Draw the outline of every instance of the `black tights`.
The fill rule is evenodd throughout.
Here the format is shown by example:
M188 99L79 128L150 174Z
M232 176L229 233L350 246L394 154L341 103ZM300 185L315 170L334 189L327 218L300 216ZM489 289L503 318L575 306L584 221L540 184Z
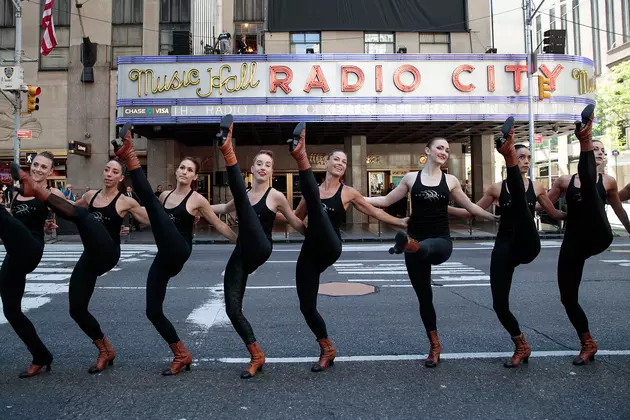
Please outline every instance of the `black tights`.
M593 150L586 152L581 152L578 165L578 173L580 181L581 203L581 212L585 220L572 221L568 224L560 251L557 270L558 279L561 301L572 324L579 335L589 331L588 320L578 301L579 291L585 260L606 250L612 242L613 238L610 226L605 213L604 204L599 196L597 189L597 175L595 159Z
M420 250L416 253L405 253L405 262L410 280L419 301L420 313L426 331L430 332L437 329L436 322L436 314L432 299L431 270L431 265L438 265L443 263L450 258L452 251L452 242L450 238L442 237L437 238L430 238L419 241L420 245Z
M527 264L531 262L538 256L541 248L539 234L532 213L528 207L523 179L518 166L507 168L507 186L511 196L512 202L510 209L512 213L512 218L515 222L512 233L498 234L491 257L490 274L491 287L493 302L493 306L499 320L511 336L517 336L521 334L518 322L509 309L509 296L515 267L521 264Z
M61 210L57 214L63 218L76 224L83 244L84 250L71 275L69 287L69 301L70 315L84 332L93 340L102 339L104 335L97 321L88 310L89 303L94 290L97 278L111 270L118 262L120 255L120 247L110 235L104 225L92 216L87 209L80 207L74 207L70 213L64 204L64 209L58 209L54 201L49 200L49 205L54 211Z
M0 270L0 292L4 315L16 333L26 346L33 357L33 364L40 365L46 365L52 361L52 355L40 339L33 325L22 311L21 304L26 282L26 275L34 271L43 256L44 243L35 237L21 222L10 215L4 206L0 206L0 237L6 249L6 255Z
M224 279L224 292L227 314L236 330L246 345L254 343L256 339L250 324L244 315L242 309L242 304L248 276L268 259L272 251L272 244L267 237L257 216L249 200L239 165L235 165L226 167L229 185L233 196L239 223L239 231L236 245L226 267Z
M322 207L318 187L311 168L299 172L301 191L306 203L308 219L308 227L305 238L296 266L296 285L301 311L309 327L319 340L328 337L325 322L317 310L317 298L321 273L336 262L341 255L342 247L341 239L335 231L328 216Z
M163 338L168 344L174 344L178 342L179 338L172 324L165 316L163 310L163 305L169 280L180 272L191 253L193 247L181 234L166 212L153 191L141 168L130 171L134 189L147 211L158 250L157 254L150 268L147 279L146 294L146 315Z

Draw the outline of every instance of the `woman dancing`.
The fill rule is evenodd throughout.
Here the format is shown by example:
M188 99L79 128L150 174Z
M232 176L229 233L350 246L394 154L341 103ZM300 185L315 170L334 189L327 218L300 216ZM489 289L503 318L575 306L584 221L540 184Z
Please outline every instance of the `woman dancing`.
M98 192L92 191L87 192L82 199L75 203L68 201L58 189L49 189L37 182L35 178L22 170L16 165L11 166L13 177L21 183L26 197L34 197L43 202L59 216L76 224L83 244L84 250L73 270L70 280L69 289L70 315L91 339L99 351L96 364L89 368L88 373L97 373L103 370L106 364L112 365L115 358L115 351L109 340L103 334L99 324L87 309L94 290L96 279L112 269L118 261L120 254L120 239L119 235L122 219L118 212L131 212L147 222L146 214L134 200L125 197L118 202L120 194L116 189L118 182L122 181L122 167L117 161L109 161L104 170L105 190L101 197L101 202L110 204L97 208L92 206Z
M228 182L234 198L230 203L212 206L213 210L219 214L231 213L236 210L239 223L239 231L236 245L225 269L224 290L227 314L236 330L244 342L251 356L251 360L246 369L241 372L241 379L251 378L261 371L266 357L258 344L250 324L243 314L242 307L248 276L268 260L272 251L272 231L276 213L280 212L297 231L304 233L304 224L294 214L285 196L277 190L268 185L273 172L273 153L267 150L262 150L255 156L251 170L254 181L252 189L247 193L241 170L231 144L233 124L233 115L227 115L221 119L221 133L217 135L220 150L224 156L228 178Z
M405 252L405 260L410 280L419 300L420 314L430 342L430 351L425 363L426 367L436 367L439 361L442 346L439 340L436 323L436 315L432 299L431 272L431 265L438 265L448 261L452 252L452 243L448 221L448 205L451 198L458 204L472 214L491 220L496 220L497 218L470 201L461 188L461 184L455 176L443 173L441 167L449 157L449 143L443 138L434 138L428 142L426 148L427 162L422 171L407 173L396 188L386 196L365 198L368 202L379 207L387 207L399 201L411 191L412 212L407 235L401 232L396 235L396 245L390 250L391 254Z
M320 359L310 368L314 372L322 371L334 363L336 351L329 337L324 320L317 310L317 298L320 276L326 269L335 263L341 254L342 246L339 227L344 219L347 208L352 204L359 211L385 223L402 228L406 228L408 219L398 219L370 205L358 191L340 181L345 172L347 164L347 157L344 151L334 151L328 155L325 181L318 187L308 159L305 147L305 124L300 122L295 129L289 145L290 153L296 161L299 169L301 191L303 197L295 211L296 216L303 220L308 214L308 227L296 267L296 285L301 310L309 327L315 335L320 346Z
M564 238L560 250L557 269L558 283L562 303L571 322L577 333L581 343L580 353L573 360L573 365L585 365L594 360L598 347L590 332L587 318L578 301L579 289L586 260L606 250L612 242L613 236L604 206L607 201L626 229L630 233L630 222L620 200L615 179L610 176L599 173L597 168L604 163L605 150L601 142L592 140L592 126L594 115L594 105L589 105L582 112L582 121L576 123L575 135L580 142L581 153L579 159L577 175L558 177L548 195L551 201L555 202L564 193L566 197L567 207L567 220Z
M528 364L528 359L531 354L531 349L520 329L518 322L509 309L509 297L515 268L521 264L530 264L538 255L541 248L539 235L534 219L534 214L537 200L552 218L562 220L567 214L556 209L547 196L544 186L527 178L531 162L531 153L525 145L514 145L514 120L511 116L504 124L501 135L495 139L496 148L504 156L507 169L507 179L491 185L476 204L486 210L494 201L499 203L501 218L497 235L491 257L490 270L490 280L494 309L500 322L510 335L516 347L513 356L503 364L508 368L517 367L521 361ZM463 209L449 207L449 213L464 218L473 217L470 213Z
M47 204L42 200L35 198L28 197L21 191L12 198L10 211L0 204L0 237L6 250L6 255L0 269L0 292L4 316L32 355L32 362L25 371L19 374L19 378L28 378L36 375L45 367L50 372L53 359L52 355L38 336L34 326L22 311L21 305L26 283L26 276L35 270L42 258L44 247L44 227L48 213ZM46 188L46 180L53 170L53 156L48 152L41 152L34 158L30 168L32 179L42 188Z
M163 192L158 200L145 176L133 146L129 122L121 128L120 137L124 138L122 147L115 139L113 142L116 156L124 161L127 168L130 172L131 179L137 195L146 208L158 250L157 254L148 274L147 287L146 315L172 350L174 358L169 367L162 372L163 375L176 375L184 368L189 371L192 357L178 336L173 326L164 314L163 307L168 281L180 272L192 252L193 227L196 216L203 217L217 229L219 233L232 242L236 242L236 235L226 224L222 222L212 210L208 201L202 196L191 188L192 182L198 179L198 165L193 158L183 158L176 171L177 185L174 190Z

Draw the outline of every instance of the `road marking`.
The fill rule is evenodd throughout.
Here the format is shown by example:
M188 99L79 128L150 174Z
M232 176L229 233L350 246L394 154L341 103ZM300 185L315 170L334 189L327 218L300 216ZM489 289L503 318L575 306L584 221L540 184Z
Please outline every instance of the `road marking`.
M428 354L408 354L406 355L377 355L355 356L337 356L334 362L366 362L423 360L427 358ZM462 353L440 353L441 359L455 360L478 359L499 359L513 356L513 352L466 352ZM317 361L318 357L265 357L265 363L276 364L311 363ZM250 362L250 358L238 358L230 357L218 358L200 357L193 359L193 363L206 363L215 362L229 364L246 364ZM560 351L532 351L530 358L569 357L576 356L579 350ZM630 356L630 350L598 350L597 356ZM173 358L164 358L163 361L171 361Z
M22 300L22 311L27 312L32 309L36 309L48 303L53 299L49 296L68 292L70 276L74 268L67 267L78 260L83 252L83 245L50 244L45 247L41 262L37 268L26 277L27 281L24 296ZM141 261L145 259L139 257L157 249L154 245L130 246L124 244L121 248L121 262L128 262ZM0 325L7 323L2 311L2 305L0 302ZM6 251L0 251L0 263L6 256ZM121 267L115 267L110 271L120 271Z
M490 287L490 283L470 284L437 284L433 283L432 287L483 287ZM401 285L394 284L390 285L384 285L380 287L399 288L405 288L414 287L410 284L406 285Z
M198 329L192 333L203 333L208 332L211 327L221 325L229 325L230 321L227 316L225 307L224 296L222 292L218 292L216 286L214 289L210 289L211 295L209 299L202 305L193 310L188 317L186 321L195 324Z

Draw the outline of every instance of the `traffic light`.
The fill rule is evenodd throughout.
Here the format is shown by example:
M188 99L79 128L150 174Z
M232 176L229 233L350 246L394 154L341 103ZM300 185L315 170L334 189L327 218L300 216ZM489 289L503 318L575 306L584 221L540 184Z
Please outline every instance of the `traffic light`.
M41 93L41 87L37 86L28 85L27 96L28 94L28 100L27 111L29 114L35 111L39 111L39 98L36 97Z
M544 32L543 47L543 52L551 54L565 54L566 34L566 29L554 30L548 30Z
M538 78L538 91L539 101L543 101L542 100L551 98L551 94L550 79L544 77L539 75Z

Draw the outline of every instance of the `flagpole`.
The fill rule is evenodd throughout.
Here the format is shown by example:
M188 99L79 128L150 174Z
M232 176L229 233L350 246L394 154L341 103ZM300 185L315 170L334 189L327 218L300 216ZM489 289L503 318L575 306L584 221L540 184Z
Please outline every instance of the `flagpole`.
M15 11L16 28L15 41L15 51L14 66L19 69L21 67L22 49L22 8L20 0L13 0ZM15 96L14 113L14 162L20 165L20 140L18 137L18 131L20 127L21 97L21 91L19 90L14 91Z

